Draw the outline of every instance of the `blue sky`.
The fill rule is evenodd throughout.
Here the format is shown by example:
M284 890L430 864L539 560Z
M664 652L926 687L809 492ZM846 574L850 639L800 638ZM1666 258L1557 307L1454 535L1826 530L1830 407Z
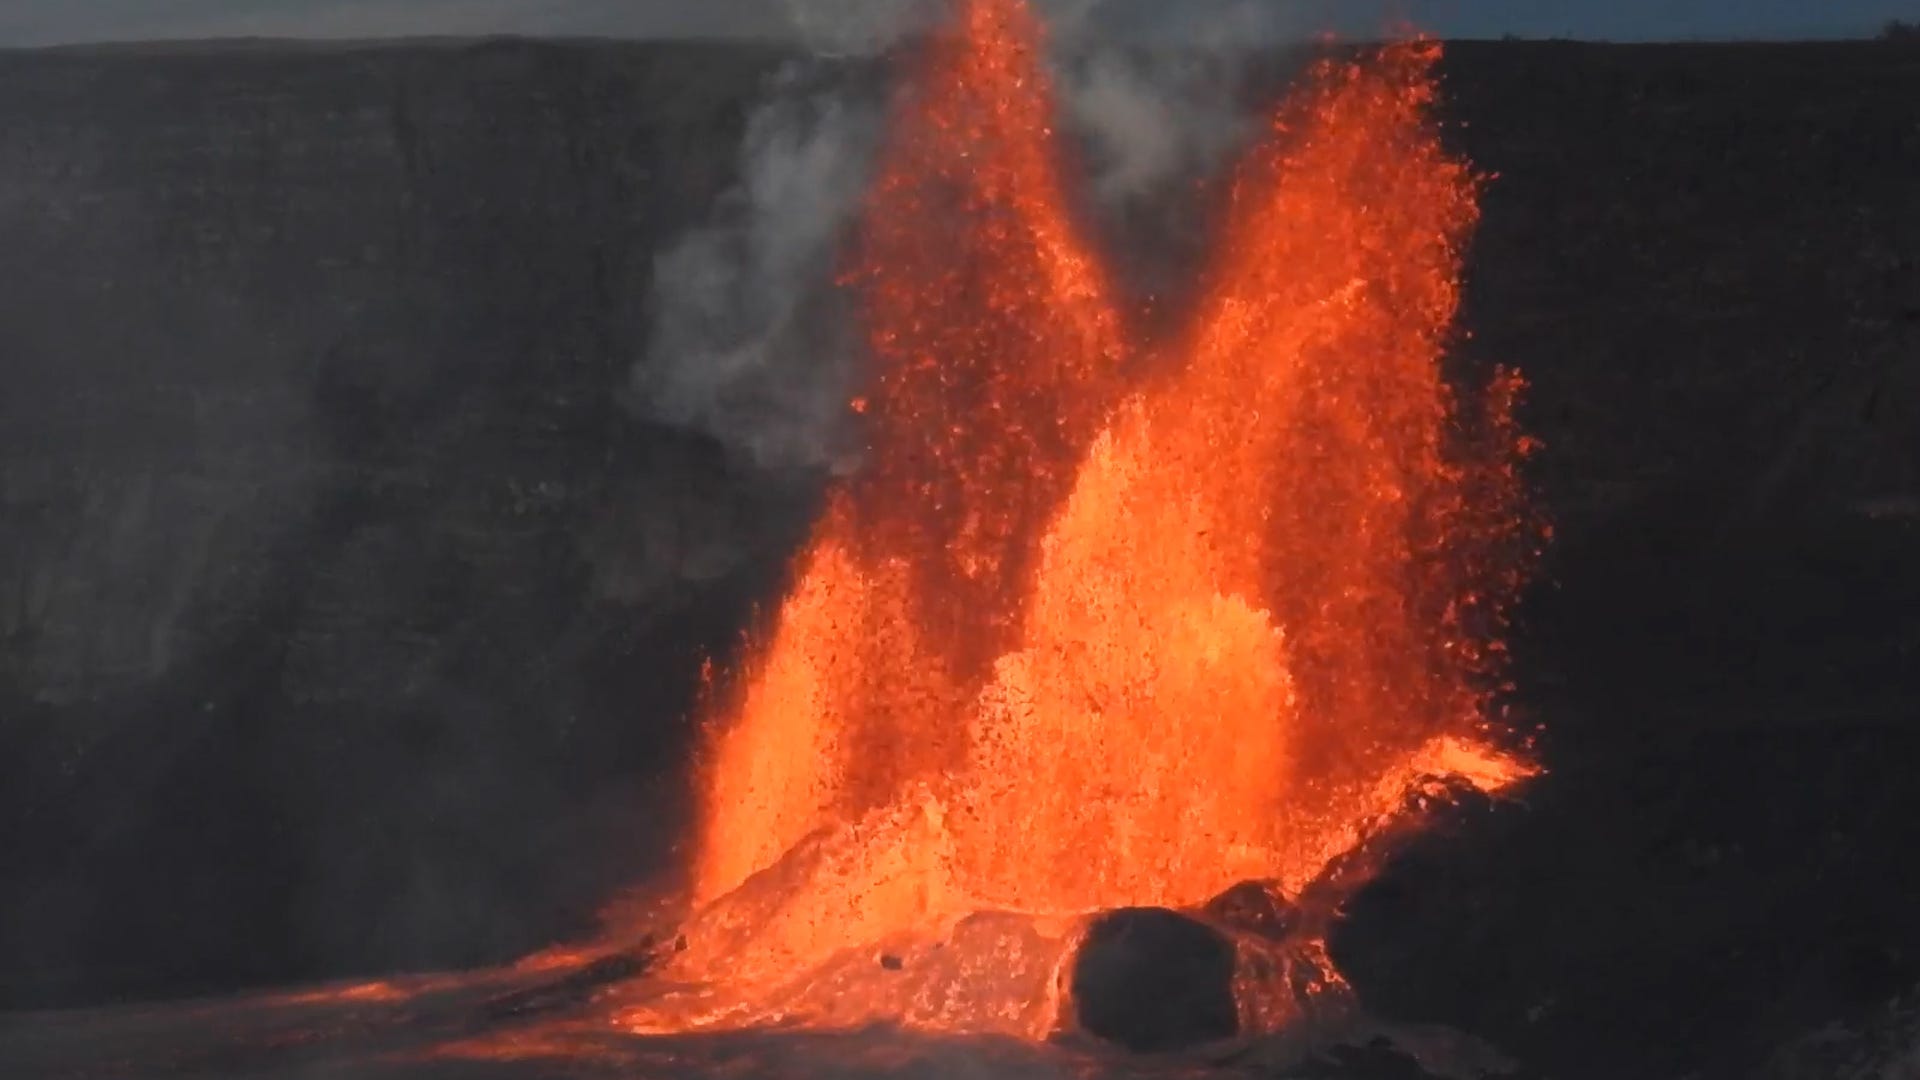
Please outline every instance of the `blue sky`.
M633 36L785 35L795 24L849 18L844 12L876 9L916 0L0 0L0 46L223 36L370 37L403 35L508 33ZM1037 0L1043 4L1089 10L1085 16L1095 27L1148 27L1180 33L1204 33L1209 25L1223 20L1242 28L1257 24L1280 37L1324 30L1365 31L1397 14L1445 36L1493 37L1506 33L1628 40L1662 39L1835 37L1868 34L1892 17L1920 20L1920 0Z

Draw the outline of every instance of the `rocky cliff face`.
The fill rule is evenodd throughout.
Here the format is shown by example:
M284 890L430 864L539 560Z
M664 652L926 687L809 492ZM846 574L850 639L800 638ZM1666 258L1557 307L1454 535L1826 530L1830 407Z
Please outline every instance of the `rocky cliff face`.
M471 546L514 542L489 527L514 518L525 534L567 509L602 505L621 418L612 395L640 355L652 251L700 215L727 177L744 102L767 58L720 50L576 50L502 46L444 50L131 56L43 55L8 58L3 215L9 286L4 301L9 541L29 546L9 562L32 579L9 583L5 628L31 669L36 696L76 702L150 679L193 653L213 627L191 609L245 607L219 591L256 592L278 531L349 489L398 509L430 506L447 532ZM302 646L314 693L338 694L344 672ZM347 562L392 564L388 552L353 527L343 541ZM405 667L408 646L394 641L390 662ZM437 479L472 490L432 490Z
M804 528L815 479L771 474L703 435L644 422L623 400L648 347L654 258L728 187L748 113L781 56L744 47L483 43L353 49L205 48L0 54L0 851L0 1001L39 1003L506 957L580 927L614 884L662 865L682 814L677 788L697 656L728 648ZM1579 701L1549 718L1569 755L1614 764L1672 719L1654 704L1717 693L1714 727L1830 711L1873 718L1882 760L1914 736L1919 448L1920 134L1904 104L1920 92L1912 51L1870 46L1753 49L1458 46L1446 62L1456 139L1493 180L1473 257L1462 364L1517 363L1534 379L1528 419L1546 442L1537 477L1563 534L1523 642L1523 683L1537 702ZM1537 857L1571 882L1651 870L1630 843L1581 868L1553 862L1567 845L1542 832ZM1602 813L1611 782L1565 770L1569 820ZM1741 770L1676 751L1666 766L1734 789ZM1515 961L1578 969L1582 958L1534 942ZM1889 803L1861 831L1914 817Z
M556 874L612 881L664 852L673 800L643 800L638 788L675 765L697 653L726 648L804 517L805 487L742 474L717 443L639 422L619 399L644 351L651 258L726 186L745 109L776 58L736 48L479 46L353 50L22 54L0 59L0 242L7 286L0 297L0 695L4 695L6 876L8 979L40 985L258 973L308 966L432 963L517 949L556 914ZM581 818L624 821L626 834L586 839Z

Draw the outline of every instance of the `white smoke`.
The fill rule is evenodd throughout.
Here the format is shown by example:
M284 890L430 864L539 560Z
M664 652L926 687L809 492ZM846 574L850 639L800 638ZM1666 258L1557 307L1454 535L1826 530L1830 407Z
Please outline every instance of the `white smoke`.
M1252 64L1278 43L1295 41L1324 28L1310 6L1259 0L1196 0L1188 4L1129 4L1121 0L1053 0L1051 24L1058 54L1058 84L1069 123L1090 144L1093 192L1105 207L1118 210L1165 195L1172 186L1215 172L1230 153L1245 143L1255 118L1243 96Z
M738 184L719 200L712 222L683 236L656 259L649 354L635 374L640 407L662 420L705 429L765 466L851 466L846 404L857 369L856 348L831 282L835 252L870 173L884 115L883 104L862 95L851 79L825 90L808 82L816 66L799 65L782 74L750 120L740 152ZM1203 29L1176 48L1141 48L1138 37L1104 16L1111 0L1052 0L1041 5L1049 16L1058 86L1068 128L1083 141L1092 193L1103 210L1121 216L1162 199L1177 186L1214 168L1245 136L1249 119L1239 100L1248 18L1261 20L1261 34L1275 31L1270 6L1246 0L1213 5ZM818 55L871 57L946 10L946 0L785 0L794 28Z
M636 370L635 388L644 408L664 420L706 429L764 465L821 466L839 456L838 431L852 373L852 350L830 293L834 250L866 181L880 124L877 106L843 90L801 89L804 72L796 68L777 76L770 98L750 117L740 152L738 185L721 199L713 223L688 233L655 259L652 294L653 327L647 360Z
M1094 50L1065 66L1057 82L1070 123L1089 143L1092 192L1104 206L1117 207L1165 193L1171 185L1212 170L1227 151L1243 142L1249 117L1237 106L1236 95L1241 81L1238 66L1211 55Z
M783 0L794 33L802 45L817 55L831 57L876 55L913 32L936 20L944 6L943 0Z

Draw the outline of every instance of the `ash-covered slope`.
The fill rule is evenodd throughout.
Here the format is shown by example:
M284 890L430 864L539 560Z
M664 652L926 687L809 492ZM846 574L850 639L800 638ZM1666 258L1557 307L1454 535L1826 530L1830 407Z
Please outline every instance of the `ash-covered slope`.
M583 926L613 884L661 864L679 823L676 793L697 654L727 648L805 524L813 478L769 475L704 436L645 423L621 400L648 348L653 260L729 186L746 117L782 56L743 46L489 43L335 49L188 48L0 54L0 849L0 1001L42 1004L505 958ZM1549 765L1532 810L1477 839L1440 840L1372 894L1345 946L1364 990L1411 1016L1455 1020L1512 1048L1545 1054L1592 1029L1646 1055L1793 1025L1920 978L1920 932L1896 903L1919 885L1903 862L1920 806L1888 768L1920 751L1920 370L1920 134L1905 103L1920 97L1920 54L1893 46L1620 47L1455 45L1445 63L1455 139L1493 181L1471 261L1463 364L1517 363L1534 381L1527 422L1545 441L1537 475L1560 534L1521 636L1521 703L1549 727ZM1780 991L1705 1016L1678 1006L1759 983Z

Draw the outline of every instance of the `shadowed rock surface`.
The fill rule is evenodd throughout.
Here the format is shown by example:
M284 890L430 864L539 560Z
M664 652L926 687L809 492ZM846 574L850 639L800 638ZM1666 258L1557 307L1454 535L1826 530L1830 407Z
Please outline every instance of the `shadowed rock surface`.
M7 286L0 293L0 639L0 844L9 854L0 887L0 996L58 1002L312 975L499 960L586 925L611 886L660 861L680 821L673 786L699 656L731 647L752 601L766 595L807 516L809 486L743 470L711 439L638 421L619 399L643 347L651 254L704 213L728 177L744 111L773 57L743 48L487 45L465 47L6 54L0 60L0 242Z
M1072 961L1071 994L1077 1024L1087 1032L1139 1053L1189 1048L1237 1034L1238 1022L1233 987L1235 952L1232 940L1206 924L1165 908L1128 908L1106 913L1091 923Z
M622 398L646 349L653 256L711 212L776 53L739 46L487 43L343 49L189 48L0 54L0 845L0 1003L45 1006L505 959L584 929L614 886L664 865L684 815L679 786L698 656L728 650L806 527L816 479L751 467L711 438L640 421ZM1456 45L1444 65L1455 141L1493 180L1470 263L1461 369L1513 362L1533 380L1525 420L1546 442L1535 475L1559 533L1518 635L1518 716L1541 724L1550 772L1520 805L1478 810L1414 847L1350 907L1333 949L1371 1008L1460 1026L1559 1076L1739 1074L1789 1033L1872 1012L1920 979L1920 791L1908 774L1920 754L1920 144L1920 52L1892 45L1673 47ZM1157 236L1173 260L1197 238Z

